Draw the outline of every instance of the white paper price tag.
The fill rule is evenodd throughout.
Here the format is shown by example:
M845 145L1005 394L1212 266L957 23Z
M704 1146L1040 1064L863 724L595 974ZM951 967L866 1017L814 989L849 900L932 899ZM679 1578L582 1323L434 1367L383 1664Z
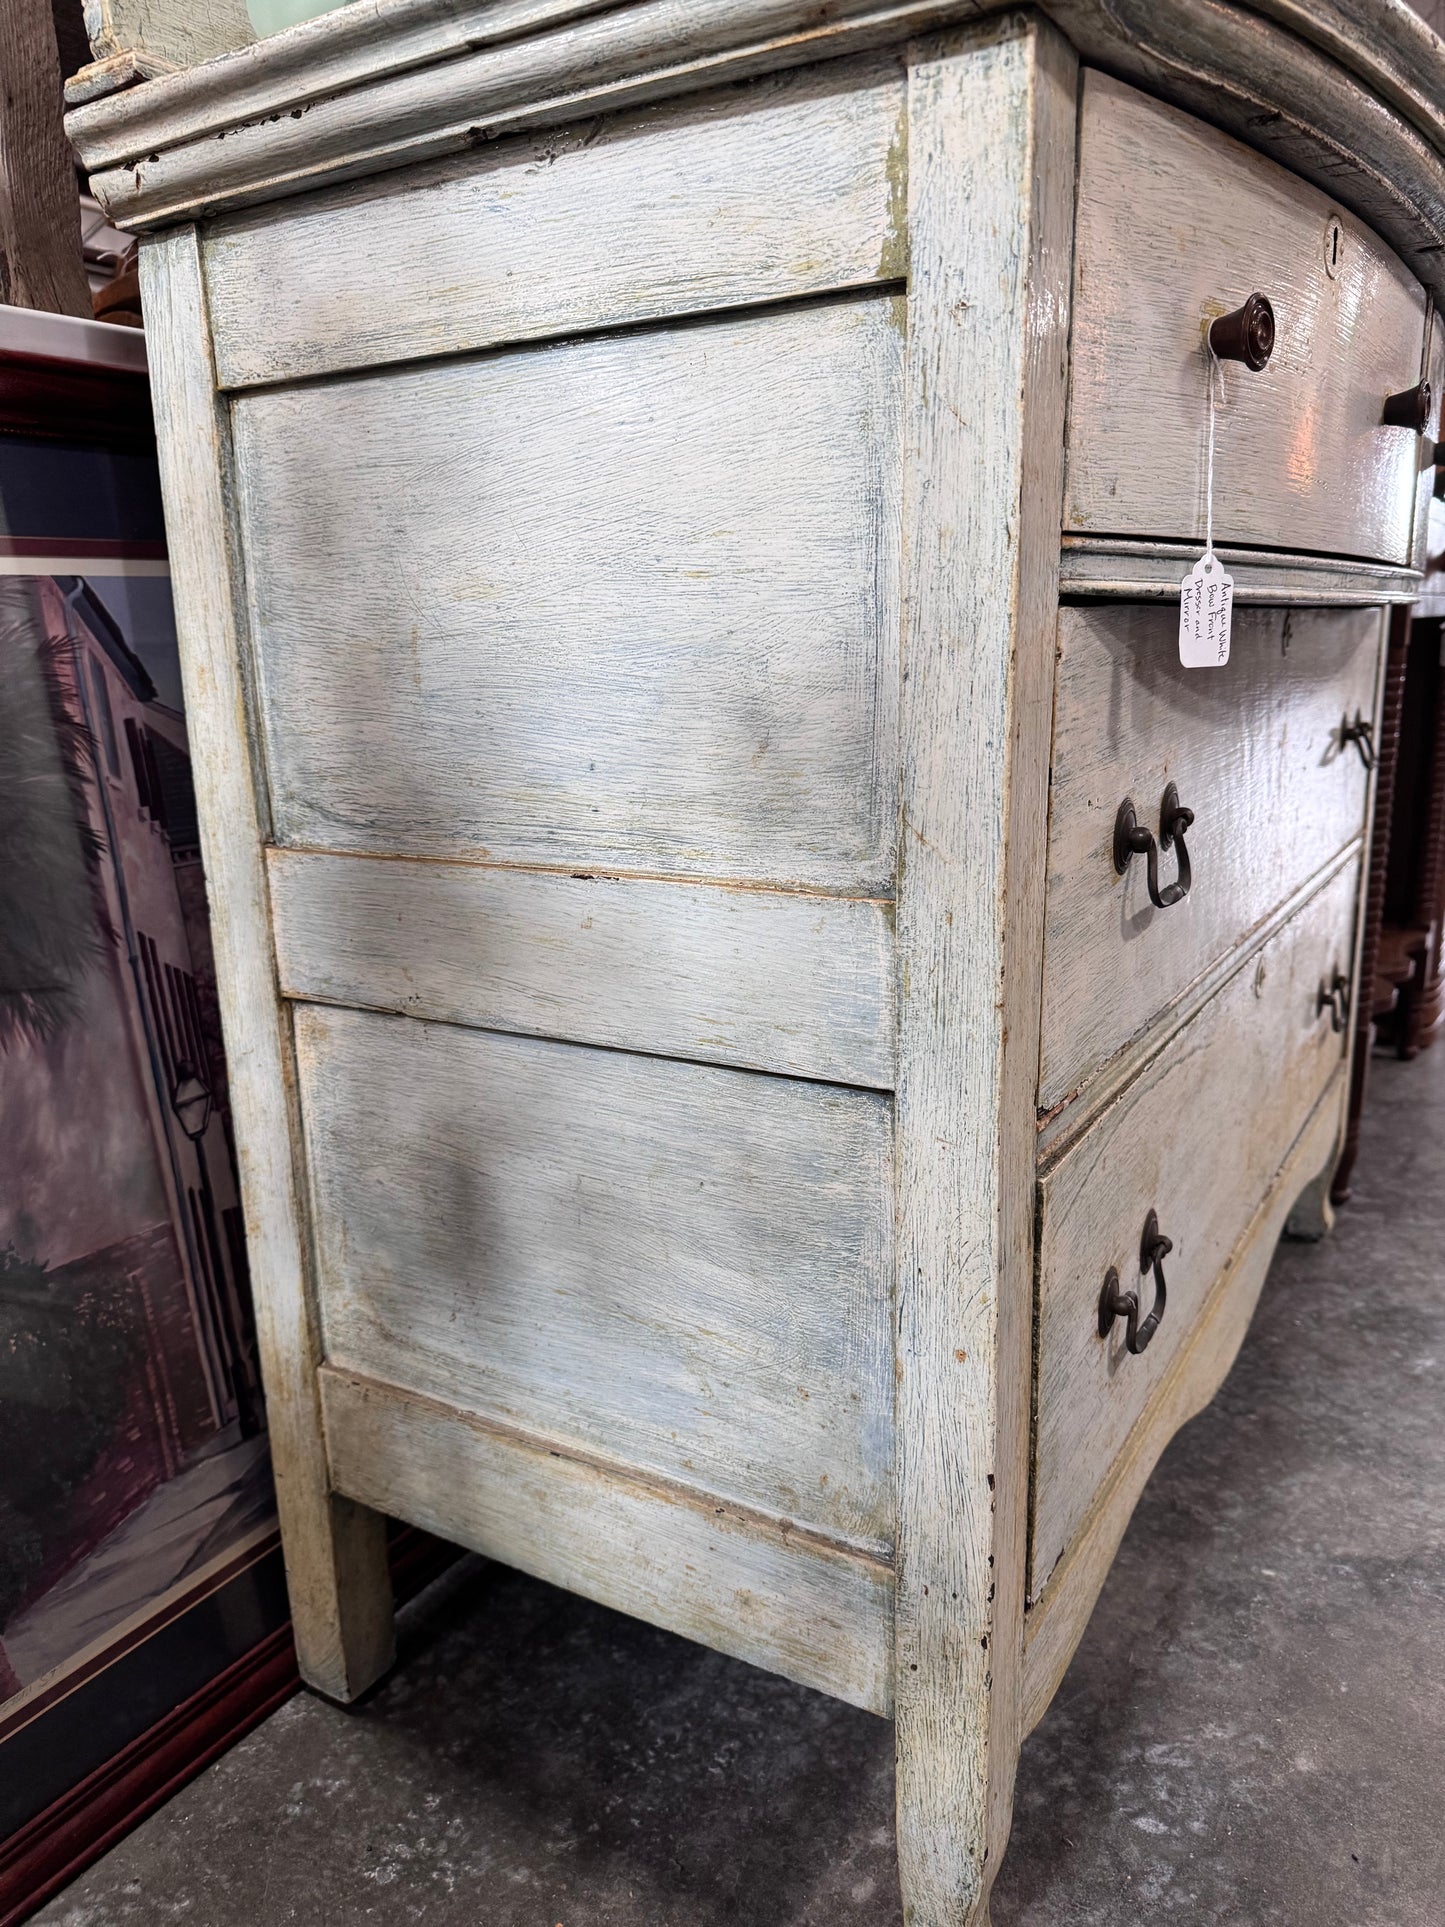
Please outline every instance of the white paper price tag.
M1234 583L1210 547L1182 581L1178 650L1182 666L1189 668L1220 667L1229 660Z

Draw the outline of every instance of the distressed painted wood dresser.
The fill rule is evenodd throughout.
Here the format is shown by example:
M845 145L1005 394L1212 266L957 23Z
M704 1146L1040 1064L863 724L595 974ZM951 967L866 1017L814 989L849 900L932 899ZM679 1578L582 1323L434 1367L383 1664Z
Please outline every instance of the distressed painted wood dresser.
M1062 0L1035 14L936 0L387 0L80 108L69 126L110 216L137 229L285 1542L304 1675L344 1701L390 1663L382 1514L393 1514L896 1720L901 1880L914 1927L981 1922L1004 1843L1019 1741L1054 1692L1151 1465L1228 1369L1286 1218L1318 1231L1341 1124L1384 623L1418 581L1442 389L1442 47L1393 0ZM1201 554L1212 505L1215 561L1235 579L1232 649L1224 667L1180 667L1179 585Z

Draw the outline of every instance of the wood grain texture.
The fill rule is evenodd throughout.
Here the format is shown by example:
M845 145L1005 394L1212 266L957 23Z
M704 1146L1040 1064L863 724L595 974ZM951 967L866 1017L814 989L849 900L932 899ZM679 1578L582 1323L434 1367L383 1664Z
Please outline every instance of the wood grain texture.
M392 1611L383 1519L329 1492L315 1374L319 1339L306 1264L306 1230L293 1157L297 1131L289 1026L276 987L262 846L264 815L248 748L247 707L240 666L225 483L226 448L209 354L197 239L191 229L142 246L141 267L177 630L228 1069L278 1507L301 1673L315 1687L338 1700L351 1700L386 1670L392 1656Z
M0 304L92 318L91 304L82 259L74 165L61 123L62 88L54 25L49 0L9 0L0 11Z
M1372 71L1372 87L1379 97L1395 106L1427 137L1437 139L1439 122L1438 96L1445 92L1445 51L1436 24L1442 18L1439 0L1406 0L1406 4L1360 5L1358 0L1256 0L1257 12L1290 27L1344 66L1367 60Z
M1043 22L1016 18L910 54L910 276L901 874L897 1302L898 1587L895 1629L899 1861L909 1927L955 1927L986 1920L988 1889L1007 1838L1017 1746L1027 1489L1032 1260L1032 1161L1054 608L1056 595L1076 79L1071 53Z
M890 1088L895 1074L892 902L672 883L272 850L269 871L281 987L292 997L871 1087Z
M1302 1192L1333 1159L1343 1120L1346 1077L1339 1068L1204 1306L1187 1343L1178 1352L1106 1475L1068 1553L1054 1570L1046 1594L1029 1612L1025 1653L1024 1730L1036 1726L1061 1683L1141 1494L1169 1439L1215 1397L1243 1342L1286 1219Z
M841 1552L720 1500L699 1498L479 1422L466 1414L359 1377L323 1367L321 1378L332 1473L339 1487L364 1503L410 1519L487 1556L885 1716L891 1709L891 1570L880 1562Z
M137 225L164 223L195 212L198 189L209 211L252 203L387 167L418 164L526 129L563 125L886 45L978 6L978 0L837 0L823 21L806 0L645 1L641 6L598 0L490 0L483 4L422 5L342 22L330 15L189 75L172 76L140 106L117 99L78 107L66 123L83 152L98 198Z
M1273 357L1261 373L1226 363L1216 432L1215 540L1307 549L1410 563L1420 445L1414 432L1379 424L1384 398L1420 380L1425 297L1412 275L1370 232L1316 191L1221 133L1099 73L1086 78L1082 116L1065 527L1107 533L1203 540L1206 522L1208 360L1202 345L1202 320L1234 308L1256 288L1270 296L1278 329ZM1341 221L1343 240L1337 276L1326 271L1326 230L1332 216Z
M1048 11L1083 59L1228 132L1312 184L1386 240L1438 299L1445 290L1439 255L1445 235L1445 180L1436 109L1419 122L1393 105L1403 64L1408 62L1422 97L1445 98L1441 57L1420 59L1424 36L1415 37L1404 55L1384 53L1381 42L1408 11L1398 0L1345 0L1316 8L1313 0L1267 0L1259 7L1218 0L1048 0ZM1338 20L1347 8L1352 25L1326 47L1313 25L1326 13Z
M1132 1428L1191 1334L1215 1281L1343 1057L1345 1043L1318 1006L1320 986L1352 971L1359 866L1350 866L1321 891L1164 1049L1098 1123L1041 1178L1036 1461L1030 1593L1038 1601ZM1169 1289L1165 1317L1147 1351L1135 1358L1124 1350L1122 1323L1102 1339L1096 1323L1105 1271L1115 1265L1123 1290L1141 1289L1141 1304L1152 1303L1153 1280L1140 1280L1140 1238L1150 1208L1174 1247L1164 1266Z
M327 1361L883 1551L892 1545L891 1103L874 1093L311 1006L297 1010L297 1042L314 1204L322 1317Z
M1230 662L1208 673L1179 667L1176 610L1133 608L1065 608L1060 615L1049 843L1039 1109L1050 1112L1079 1090L1119 1048L1364 829L1368 775L1354 746L1340 742L1346 718L1371 717L1383 634L1378 610L1351 612L1241 610L1236 614ZM1162 911L1150 904L1143 856L1117 875L1112 852L1115 814L1126 795L1157 837L1162 794L1171 780L1196 818L1186 837L1195 877L1189 898ZM1160 857L1161 881L1174 877L1175 858Z
M1109 1111L1171 1035L1190 1022L1240 969L1253 966L1260 952L1343 868L1360 866L1367 842L1362 834L1351 840L1323 870L1316 872L1260 922L1241 946L1222 955L1177 997L1159 1008L1145 1026L1089 1081L1077 1097L1039 1116L1037 1144L1039 1166L1055 1161Z
M990 9L998 0L840 0L821 17L808 0L670 0L628 5L572 0L397 0L383 14L342 10L196 72L77 112L69 124L103 202L132 225L191 217L199 208L275 197L316 183L464 149L518 126L556 124L888 42ZM1191 111L1224 124L1318 185L1389 239L1435 292L1445 294L1445 167L1436 133L1445 99L1445 62L1397 0L1350 0L1316 8L1312 0L1269 0L1262 8L1196 0L1048 0L1048 11L1083 54Z
M236 387L868 284L900 273L906 242L901 234L904 83L897 57L872 57L781 74L648 110L522 136L388 182L369 182L214 224L205 241L206 272L221 385Z
M239 496L277 841L337 848L751 880L867 895L890 893L895 862L901 338L893 299L848 299L239 398L234 404Z
M256 38L243 0L207 0L203 7L190 0L84 0L85 26L96 61L133 53L157 58L176 68L188 68L248 45Z

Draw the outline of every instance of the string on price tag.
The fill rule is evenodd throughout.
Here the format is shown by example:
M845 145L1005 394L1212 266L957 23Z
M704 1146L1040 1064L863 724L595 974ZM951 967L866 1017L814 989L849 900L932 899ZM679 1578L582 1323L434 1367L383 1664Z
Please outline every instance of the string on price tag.
M1213 508L1216 402L1216 384L1223 388L1223 370L1206 336L1204 351L1207 357L1207 421L1206 544L1204 552L1181 583L1179 650L1181 664L1187 668L1221 667L1229 661L1234 583L1213 551Z

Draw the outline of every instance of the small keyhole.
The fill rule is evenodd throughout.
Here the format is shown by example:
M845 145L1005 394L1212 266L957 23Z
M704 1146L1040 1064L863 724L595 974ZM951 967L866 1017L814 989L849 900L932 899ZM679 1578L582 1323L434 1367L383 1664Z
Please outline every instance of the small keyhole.
M1337 217L1331 217L1327 223L1324 239L1324 262L1327 275L1336 279L1341 269L1343 252L1343 228Z

